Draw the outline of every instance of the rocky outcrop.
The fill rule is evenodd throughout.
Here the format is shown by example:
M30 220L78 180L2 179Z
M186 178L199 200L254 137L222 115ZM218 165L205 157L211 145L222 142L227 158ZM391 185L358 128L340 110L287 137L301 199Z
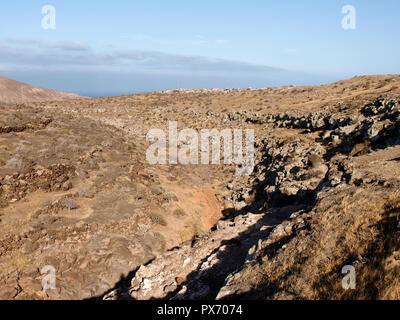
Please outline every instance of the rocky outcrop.
M296 277L297 283L291 284L289 280L280 280L290 267L303 270L303 262L298 259L309 259L315 267L334 252L327 248L316 248L318 241L338 241L340 234L349 234L349 242L342 245L353 245L361 256L352 263L363 265L367 249L364 242L373 243L378 239L367 233L351 238L356 219L370 219L370 223L380 223L385 205L394 199L400 182L395 176L392 180L355 168L354 159L377 150L400 144L396 108L397 104L392 101L383 104L384 113L365 113L366 109L378 104L379 99L363 108L360 115L354 117L353 124L349 126L346 121L334 123L329 135L323 132L312 142L300 138L269 138L261 141L259 151L262 155L257 163L253 178L249 180L250 188L232 183L226 186L231 192L231 200L236 209L228 220L219 222L217 229L192 243L188 243L158 257L149 264L140 267L124 285L116 288L102 298L107 299L214 299L317 298L326 295L309 287L304 294L301 290L302 286L310 286L302 281L313 283L307 274L307 263L302 272L302 278ZM364 217L352 218L346 203L359 192L353 205L357 207L357 201L366 201L367 190L375 190L374 198L383 197L377 209L371 202ZM335 255L343 249L344 256L324 271L337 269L350 253L340 246ZM268 279L268 272L275 272L274 278L289 286L284 288ZM363 152L357 151L357 145L368 141L368 149ZM311 126L319 131L326 130L327 125ZM331 225L327 222L321 229L319 219L330 221ZM347 222L351 224L350 231L343 229ZM362 232L367 232L369 225L362 225ZM342 141L338 148L335 136ZM322 216L329 211L331 216ZM395 149L400 153L400 146ZM340 216L343 209L344 218Z
M357 115L347 116L339 112L333 114L330 110L305 113L298 111L283 112L276 114L269 114L253 113L246 111L239 111L227 113L227 116L231 121L240 119L249 123L262 124L271 124L275 127L280 128L285 128L309 130L311 132L327 130L339 130L344 127L348 128L353 125L357 125L364 120L371 117L384 114L388 117L397 117L399 113L399 102L394 100L387 100L384 98L379 98L372 102L362 108L361 113Z
M400 287L388 283L398 276L392 265L399 265L396 256L399 243L394 239L399 233L398 222L399 215L398 188L400 184L399 176L388 174L391 178L380 176L378 172L368 172L367 155L365 158L364 171L354 170L355 163L362 163L362 157L376 149L382 162L391 161L393 154L382 150L394 147L398 155L400 151L399 109L398 102L378 99L362 108L358 123L338 128L320 140L327 150L323 160L314 156L317 162L326 164L325 176L321 181L320 188L315 189L315 204L305 210L292 214L288 220L276 226L271 234L249 250L249 254L239 271L234 272L227 277L215 299L337 299L370 298L399 299ZM362 289L350 292L341 288L341 269L346 263L354 266L358 273L358 278L363 278ZM376 270L376 265L385 270L380 280L374 280L372 275ZM287 153L274 146L279 159ZM389 208L398 214L388 220L387 215ZM289 189L298 194L296 183L289 184ZM392 233L379 234L383 228L390 228ZM278 180L279 189L286 185L286 180ZM350 209L361 205L359 213ZM309 271L314 267L315 277ZM280 176L285 177L289 169ZM359 228L355 234L352 228ZM358 225L357 219L364 220ZM340 237L347 239L340 241Z

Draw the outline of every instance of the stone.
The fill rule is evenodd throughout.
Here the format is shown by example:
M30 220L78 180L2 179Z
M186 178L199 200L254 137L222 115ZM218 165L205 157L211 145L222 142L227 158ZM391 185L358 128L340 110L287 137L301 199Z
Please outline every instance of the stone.
M71 181L67 180L69 181L65 181L62 185L62 187L61 187L63 191L67 191L71 189L72 188L72 184Z
M28 240L22 248L22 252L25 254L29 254L35 251L39 248L39 244L35 242L34 244L32 241Z

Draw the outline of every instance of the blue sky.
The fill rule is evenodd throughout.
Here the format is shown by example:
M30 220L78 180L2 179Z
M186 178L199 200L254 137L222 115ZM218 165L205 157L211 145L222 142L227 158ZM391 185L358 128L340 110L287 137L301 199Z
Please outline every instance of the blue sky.
M3 1L0 6L0 74L36 85L93 96L118 94L183 87L260 87L293 84L319 84L363 74L377 74L400 73L399 51L400 5L399 0L324 0L284 0L278 1L258 0L236 1L217 0L181 1L149 0L145 1L57 0L38 1L32 0ZM48 3L56 8L56 30L44 30L41 25L42 17L41 8ZM356 9L356 30L343 30L341 23L344 16L341 11L344 5L353 5Z

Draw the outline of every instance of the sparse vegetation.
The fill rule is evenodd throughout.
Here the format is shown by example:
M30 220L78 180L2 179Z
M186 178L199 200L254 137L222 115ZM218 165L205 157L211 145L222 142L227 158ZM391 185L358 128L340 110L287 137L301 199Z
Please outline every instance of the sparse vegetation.
M150 228L151 227L147 224L140 223L137 228L138 232L139 235L141 236L145 235L149 230Z
M75 200L68 198L64 199L61 202L64 207L70 210L74 210L78 208L79 207L78 203Z
M165 219L161 213L153 211L151 211L148 215L148 216L152 222L152 223L163 226L167 226L167 223Z
M245 200L245 202L248 206L249 205L255 202L256 198L256 192L252 191L249 195Z
M49 190L50 188L50 184L47 179L43 178L41 178L37 180L36 184L39 189L45 190Z
M174 215L179 218L182 218L186 216L186 214L184 210L180 208L176 209L173 212Z
M166 240L164 236L164 235L159 232L155 232L154 234L155 238L157 238L159 240L160 246L162 251L164 251L166 247Z
M8 201L1 195L0 196L0 208L3 208L7 206L8 205Z
M177 201L178 200L176 194L173 192L168 192L163 194L163 200L167 202Z
M15 156L7 161L6 164L9 167L13 169L17 169L19 170L24 169L28 166L27 165L26 161L19 156Z

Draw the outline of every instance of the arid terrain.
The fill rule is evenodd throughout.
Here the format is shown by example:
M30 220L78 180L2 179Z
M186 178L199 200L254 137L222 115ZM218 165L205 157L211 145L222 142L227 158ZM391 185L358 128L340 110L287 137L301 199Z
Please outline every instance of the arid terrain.
M400 75L364 76L316 87L286 87L257 89L183 89L124 96L92 99L50 91L36 92L33 86L29 95L8 85L13 81L0 78L0 299L349 299L400 299ZM145 137L150 129L159 128L168 132L169 121L177 121L179 129L255 129L255 171L249 176L237 176L233 165L150 165L146 159L146 151L151 143ZM347 265L355 267L357 284L355 290L344 290L342 268ZM56 272L56 288L43 290L43 266L53 266Z
M0 102L7 103L18 103L44 101L54 101L67 100L81 98L79 95L61 92L56 90L40 88L17 81L0 76Z

